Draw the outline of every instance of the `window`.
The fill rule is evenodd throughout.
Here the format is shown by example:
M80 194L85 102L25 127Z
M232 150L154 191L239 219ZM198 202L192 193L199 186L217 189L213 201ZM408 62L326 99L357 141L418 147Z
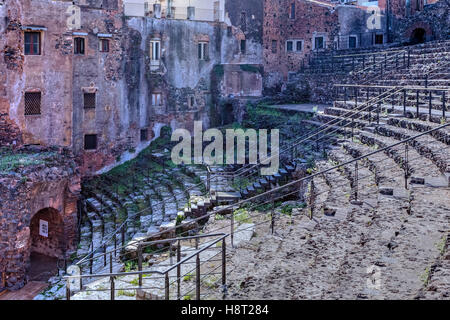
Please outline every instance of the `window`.
M161 93L153 93L152 96L152 105L155 106L160 106L161 104Z
M99 46L100 44L100 49L99 47L100 52L109 52L109 40L107 39L100 39Z
M295 19L295 3L293 3L291 4L290 15L290 19Z
M298 52L302 51L302 40L289 40L287 41L286 42L286 51L289 52Z
M375 37L375 44L382 44L384 43L383 38L383 34L376 34Z
M277 53L277 40L272 40L272 45L271 50L272 48L272 53Z
M84 93L84 108L87 109L95 109L96 103L96 94L94 93Z
M74 54L78 54L83 55L85 54L85 40L84 38L76 37L78 38L74 38Z
M84 142L84 149L87 150L93 150L97 149L97 135L95 134L87 134L89 135L85 135Z
M286 42L286 51L288 52L292 52L293 50L293 41L290 41L290 40Z
M140 140L141 142L149 140L148 139L148 129L141 129L140 132Z
M150 59L153 61L159 61L160 59L160 55L161 45L159 40L151 40L150 43Z
M207 60L208 58L208 43L206 42L200 42L198 45L198 58L201 60Z
M232 36L232 28L233 27L229 26L227 28L227 36L230 37Z
M356 48L357 46L357 40L356 36L350 36L349 39L349 48Z
M240 47L240 49L241 53L245 54L246 52L246 40L241 40Z
M315 37L314 44L314 49L318 50L319 49L323 49L324 47L324 38L322 37Z
M25 41L25 55L40 55L41 53L41 33L39 32L26 32L24 33Z
M41 113L41 92L26 92L25 95L25 115L40 115Z
M189 103L189 107L193 107L195 104L195 100L194 96L190 96L188 101Z

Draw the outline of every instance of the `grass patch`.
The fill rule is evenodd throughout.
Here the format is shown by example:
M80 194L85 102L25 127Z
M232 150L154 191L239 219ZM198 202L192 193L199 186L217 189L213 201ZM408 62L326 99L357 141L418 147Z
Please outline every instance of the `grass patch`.
M250 223L251 221L251 219L247 210L242 208L241 209L235 210L233 213L235 221L241 224L244 223Z

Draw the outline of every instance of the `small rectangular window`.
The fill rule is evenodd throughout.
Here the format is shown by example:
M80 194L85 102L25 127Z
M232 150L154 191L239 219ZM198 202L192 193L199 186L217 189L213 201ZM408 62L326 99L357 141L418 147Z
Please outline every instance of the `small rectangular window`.
M357 46L357 40L356 36L350 36L349 39L349 48L356 48Z
M85 40L84 38L76 37L78 38L74 38L74 54L78 54L83 55L85 54Z
M95 109L96 105L96 94L94 93L84 93L84 108L87 109Z
M149 140L148 139L148 129L141 129L140 134L140 138L141 142Z
M25 55L40 55L41 53L41 33L39 32L26 32L24 33L25 51Z
M107 39L100 39L99 46L100 44L100 52L109 52L109 40Z
M150 59L153 61L158 61L160 60L160 56L161 44L159 40L153 40L151 41L150 42Z
M286 51L288 52L292 52L293 50L293 41L287 41L286 44Z
M89 134L84 136L84 149L87 150L93 150L97 149L97 135L95 134Z
M290 15L290 19L295 19L295 3L293 3L291 4Z
M315 47L316 51L318 49L323 49L324 47L324 38L322 37L316 37L315 40Z
M161 93L153 93L152 96L152 105L155 106L160 106L161 104Z
M230 37L232 36L232 28L233 27L229 26L227 28L227 36Z
M277 40L272 40L272 45L271 50L272 48L272 53L277 53Z
M198 56L199 60L208 60L209 55L208 54L208 43L206 42L201 42L199 43L198 44Z
M246 40L241 40L241 41L240 47L241 53L245 54L246 52Z
M383 44L383 34L376 34L375 37L375 44Z
M25 95L25 115L40 115L41 113L41 93L39 92L26 92Z
M296 44L296 51L302 51L302 41L297 41Z

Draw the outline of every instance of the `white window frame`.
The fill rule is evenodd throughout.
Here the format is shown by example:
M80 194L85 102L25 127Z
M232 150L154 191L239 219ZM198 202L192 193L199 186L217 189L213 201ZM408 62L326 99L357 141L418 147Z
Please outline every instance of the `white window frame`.
M152 93L152 106L161 106L162 104L162 94L159 92L154 92L156 93Z
M151 61L160 61L161 57L161 41L158 39L152 39L150 42L150 57Z
M197 50L198 50L198 46L200 46L200 53L199 60L200 60L204 61L208 59L209 55L209 53L206 49L210 50L209 49L209 42L205 41L199 41L197 46Z
M287 39L286 42L285 49L287 53L298 53L303 51L304 46L304 42L303 40L295 39ZM292 42L292 50L290 51L288 51L288 42ZM301 43L301 50L297 50L297 47L298 43Z
M324 50L326 48L327 38L325 35L321 34L318 34L313 36L313 41L312 46L313 44L313 50ZM323 44L322 48L316 48L316 39L318 38L322 38L323 40Z

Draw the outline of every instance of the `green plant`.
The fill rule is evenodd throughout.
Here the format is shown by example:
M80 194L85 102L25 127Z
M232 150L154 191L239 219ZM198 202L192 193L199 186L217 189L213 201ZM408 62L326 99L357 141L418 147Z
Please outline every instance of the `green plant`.
M132 280L131 279L130 284L137 286L139 285L139 280L140 279L136 278Z
M194 275L193 273L189 273L187 274L183 277L183 281L188 282L192 280L194 276Z
M133 292L129 292L129 290L125 290L122 289L118 290L118 294L116 295L121 296L125 296L134 297L136 294Z
M192 300L192 299L190 295L187 295L183 297L183 300Z
M251 221L251 219L248 213L248 211L242 208L241 209L235 210L233 214L234 216L235 221L241 224L244 223L250 223Z

